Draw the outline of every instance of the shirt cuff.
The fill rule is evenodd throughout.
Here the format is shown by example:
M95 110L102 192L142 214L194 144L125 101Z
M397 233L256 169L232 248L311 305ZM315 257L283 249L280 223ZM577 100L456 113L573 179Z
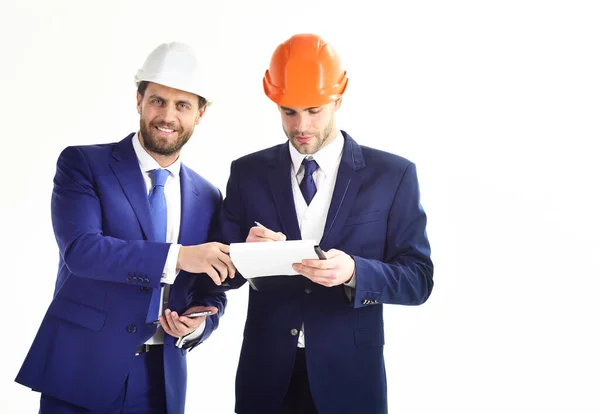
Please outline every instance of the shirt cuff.
M167 284L173 284L179 272L177 268L177 261L181 245L177 244L172 244L170 246L160 282Z
M175 345L179 348L182 348L185 344L198 339L200 338L204 331L206 326L206 321L204 321L201 326L191 333L185 336L178 339Z
M346 283L344 283L344 285L352 288L356 288L356 269L353 274L351 279Z

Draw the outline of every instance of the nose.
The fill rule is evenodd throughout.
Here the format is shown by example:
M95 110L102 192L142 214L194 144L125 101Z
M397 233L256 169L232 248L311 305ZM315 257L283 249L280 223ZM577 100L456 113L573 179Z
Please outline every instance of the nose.
M163 109L162 114L163 122L170 124L171 123L176 121L176 108L172 105L165 105Z
M304 112L299 112L297 113L296 122L296 129L301 133L303 133L309 129L309 114Z

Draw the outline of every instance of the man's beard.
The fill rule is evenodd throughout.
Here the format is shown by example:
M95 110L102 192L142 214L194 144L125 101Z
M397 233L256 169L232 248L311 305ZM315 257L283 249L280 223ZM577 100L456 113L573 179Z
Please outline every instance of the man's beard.
M172 155L179 152L184 145L188 142L192 134L190 133L183 133L178 129L163 125L158 126L173 129L178 133L178 139L174 142L168 142L161 137L156 135L154 131L154 125L150 124L149 129L144 123L140 122L140 128L143 144L147 151L162 155Z
M322 131L314 133L306 133L310 131L300 131L296 129L292 130L288 133L284 127L284 131L288 138L294 147L299 153L308 154L313 154L319 151L324 144L330 136L334 126L333 119L332 117L328 124ZM293 140L297 136L303 136L306 135L310 135L315 136L310 148L301 145L296 147L296 141Z

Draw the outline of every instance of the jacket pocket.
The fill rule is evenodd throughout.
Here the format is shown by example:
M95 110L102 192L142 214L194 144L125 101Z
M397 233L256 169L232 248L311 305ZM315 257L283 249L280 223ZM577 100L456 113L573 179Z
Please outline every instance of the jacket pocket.
M48 314L81 326L94 331L100 331L104 326L106 319L106 312L88 306L83 304L59 297L56 297L52 302L48 310Z
M353 216L349 216L346 220L345 225L352 225L361 224L379 221L381 215L380 211L376 211L372 212L365 213Z

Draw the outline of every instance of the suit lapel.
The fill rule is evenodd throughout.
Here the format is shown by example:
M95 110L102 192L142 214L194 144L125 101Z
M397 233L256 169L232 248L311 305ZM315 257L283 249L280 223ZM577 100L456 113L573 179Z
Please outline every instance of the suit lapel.
M336 245L339 240L340 231L346 220L354 204L355 199L362 183L361 176L359 170L365 167L365 163L361 148L346 132L342 131L345 141L342 157L334 190L328 213L323 236L320 244L323 249L327 250Z
M286 236L288 240L299 240L301 237L292 190L291 175L291 158L289 153L288 144L283 144L277 147L275 156L270 164L271 172L269 175L269 181L280 221L283 227L283 232Z
M116 145L112 155L115 160L110 166L117 178L138 219L143 232L147 240L152 240L154 234L147 195L146 188L136 155L131 142L136 134L131 134Z
M198 214L198 201L200 197L198 190L192 181L186 167L182 163L180 171L181 201L181 215L180 230L178 242L183 245L189 245L194 244L192 230L198 228L197 226L188 225L191 220L207 220L208 216L205 214Z

